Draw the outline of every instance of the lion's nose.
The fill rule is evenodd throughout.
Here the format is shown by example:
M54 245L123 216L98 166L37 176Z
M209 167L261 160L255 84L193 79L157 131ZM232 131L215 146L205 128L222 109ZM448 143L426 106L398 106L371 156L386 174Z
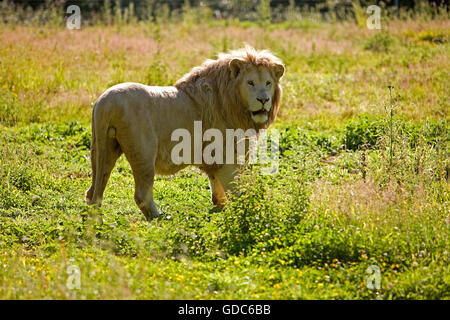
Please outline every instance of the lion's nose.
M258 101L262 103L263 107L264 105L268 100L269 102L269 99L267 98L257 98Z

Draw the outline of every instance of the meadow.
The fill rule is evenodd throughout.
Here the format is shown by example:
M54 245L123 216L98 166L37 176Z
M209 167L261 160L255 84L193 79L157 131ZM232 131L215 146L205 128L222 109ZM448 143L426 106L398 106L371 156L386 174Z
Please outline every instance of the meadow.
M450 20L446 16L433 19L382 20L382 30L369 30L363 23L307 20L271 24L189 18L182 21L137 22L83 25L80 30L67 30L63 24L0 23L0 299L450 299L449 240L449 112ZM122 155L112 173L101 210L93 214L84 203L84 193L90 185L90 123L93 104L102 92L116 83L131 81L154 85L169 85L205 59L246 44L272 51L286 63L286 74L282 81L284 95L280 114L273 128L281 130L279 171L275 176L261 176L258 165L249 166L239 179L238 192L222 211L213 211L207 178L195 169L187 169L172 177L157 177L154 198L165 217L147 222L133 201L134 183L129 164ZM379 270L379 287L367 285ZM388 86L393 86L391 98Z

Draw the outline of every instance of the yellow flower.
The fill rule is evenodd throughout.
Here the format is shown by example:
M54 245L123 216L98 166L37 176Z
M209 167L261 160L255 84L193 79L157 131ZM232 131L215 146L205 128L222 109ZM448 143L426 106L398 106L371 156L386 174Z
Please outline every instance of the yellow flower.
M277 283L273 285L274 288L279 289L281 287L281 283Z
M177 275L176 277L177 281L183 281L184 279L185 278L181 275Z

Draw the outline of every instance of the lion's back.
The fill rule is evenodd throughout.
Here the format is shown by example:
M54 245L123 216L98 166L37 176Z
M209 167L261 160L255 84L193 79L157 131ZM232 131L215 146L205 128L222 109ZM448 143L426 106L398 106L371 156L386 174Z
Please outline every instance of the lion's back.
M96 103L94 109L94 118L98 113L100 118L116 123L121 122L128 122L129 126L133 122L141 122L147 120L157 118L166 113L172 113L177 114L176 110L171 109L176 109L180 102L180 93L178 89L171 87L150 86L138 83L128 82L115 85L106 90L99 98ZM162 119L158 119L159 124Z

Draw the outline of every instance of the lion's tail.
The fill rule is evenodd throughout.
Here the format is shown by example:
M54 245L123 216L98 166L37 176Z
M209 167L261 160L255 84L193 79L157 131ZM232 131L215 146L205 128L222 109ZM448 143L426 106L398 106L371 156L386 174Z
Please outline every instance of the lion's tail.
M115 137L116 132L115 128L110 127L110 112L108 112L108 100L100 98L95 104L92 115L92 131L91 152L91 156L93 176L93 194L90 203L100 205L102 200L104 190L112 168L108 168L112 165L109 163L113 153L118 146Z

